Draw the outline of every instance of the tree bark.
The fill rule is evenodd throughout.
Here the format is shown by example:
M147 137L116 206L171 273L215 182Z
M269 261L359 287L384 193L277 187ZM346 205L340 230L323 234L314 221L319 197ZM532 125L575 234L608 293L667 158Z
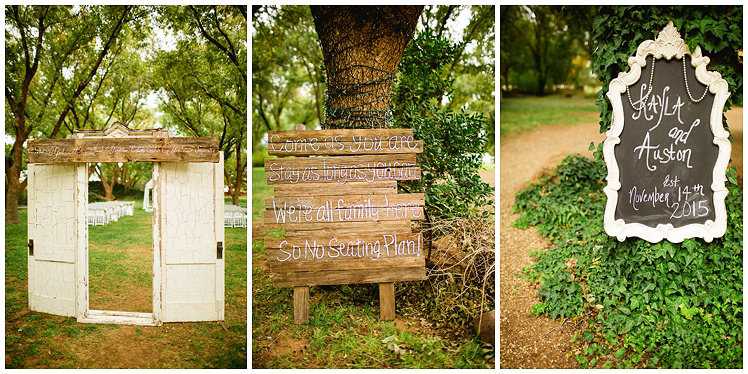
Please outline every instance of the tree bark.
M322 127L331 128L360 128L389 127L392 120L390 101L391 88L394 76L407 44L411 39L423 6L310 6L323 53L325 66L327 71L328 98L325 104L326 123Z
M233 191L232 196L232 201L233 205L239 205L239 199L241 194L241 190L243 178L242 179L243 170L247 163L242 164L241 159L241 136L236 144L236 166L237 170L236 173L236 177Z
M9 163L6 159L6 168L7 184L8 190L6 195L5 218L6 224L20 224L20 218L18 212L18 201L20 194L26 187L28 182L28 178L24 179L21 183L20 179L20 175L22 167L22 158L23 146L22 142L18 144L21 138L17 137L12 150L12 157L14 161L12 165L8 166Z
M113 188L115 184L117 184L118 179L120 170L119 164L115 163L114 167L115 167L110 183L107 183L102 165L99 165L96 171L100 179L106 195L105 198L106 201L113 201L115 197L113 194Z
M48 7L40 11L37 20L38 24L37 29L35 53L31 57L25 27L22 23L18 6L14 6L11 13L15 18L22 39L25 58L25 74L21 89L20 98L17 102L6 85L5 92L6 99L14 116L13 126L16 134L11 153L11 158L6 158L6 179L8 187L6 199L5 224L19 224L20 220L18 212L18 199L21 192L27 187L28 180L20 181L20 175L22 168L23 144L28 138L32 130L32 125L26 126L26 104L29 92L29 87L38 69L40 57L43 52L42 42L45 34L46 26L45 22Z

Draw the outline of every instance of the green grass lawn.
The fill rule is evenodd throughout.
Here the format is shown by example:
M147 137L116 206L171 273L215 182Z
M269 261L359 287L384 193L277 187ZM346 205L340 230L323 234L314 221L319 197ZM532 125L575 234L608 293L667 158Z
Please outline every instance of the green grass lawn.
M495 366L495 350L474 340L472 336L464 336L444 328L435 326L419 315L418 307L407 307L398 302L396 321L380 321L378 296L362 297L348 296L374 286L370 285L354 285L310 288L310 323L306 325L293 325L293 291L291 287L275 287L267 269L263 239L252 239L252 283L253 303L252 346L253 368L487 368ZM253 220L261 220L265 198L273 196L273 188L265 184L265 173L263 168L252 168L252 200ZM282 228L267 232L267 237L282 237Z
M555 124L568 125L584 123L597 123L599 119L599 112L595 104L595 98L563 98L559 96L549 96L545 97L504 98L500 104L500 136L516 134L533 130L541 125L550 125Z
M6 225L5 249L6 289L5 329L6 368L247 368L247 229L225 228L225 290L225 322L167 323L160 327L143 327L78 323L75 318L28 311L27 280L27 210L20 210L21 223L17 225ZM136 206L135 215L104 226L89 226L89 281L90 309L152 312L152 231L151 214L141 210L142 200Z

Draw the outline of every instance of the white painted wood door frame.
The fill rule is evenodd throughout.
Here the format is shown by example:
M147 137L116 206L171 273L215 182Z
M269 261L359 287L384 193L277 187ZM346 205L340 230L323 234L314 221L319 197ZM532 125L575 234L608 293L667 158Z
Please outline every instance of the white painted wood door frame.
M221 245L221 253L210 270L215 283L212 297L213 311L209 313L187 313L182 317L173 313L165 319L163 311L166 274L166 255L163 244L166 216L161 208L163 191L161 163L154 163L152 175L154 180L153 204L153 313L89 310L89 265L87 208L88 200L88 176L86 163L54 164L29 164L29 197L28 234L30 247L28 254L29 306L30 310L59 315L76 317L78 322L160 326L163 322L224 320L225 294L225 253L223 217L223 155L221 151L220 162L213 164L212 193L214 245ZM58 195L46 196L47 190L55 188ZM37 204L36 198L42 198L41 193L45 194L44 201ZM57 228L58 223L66 227ZM53 228L47 227L51 221ZM65 279L75 281L65 283ZM62 279L54 282L55 277Z

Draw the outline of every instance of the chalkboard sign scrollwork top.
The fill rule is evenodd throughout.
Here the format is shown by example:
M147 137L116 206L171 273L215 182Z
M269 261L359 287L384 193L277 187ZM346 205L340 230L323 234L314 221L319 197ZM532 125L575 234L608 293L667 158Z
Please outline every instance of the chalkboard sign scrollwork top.
M635 55L628 60L630 69L611 81L607 95L613 107L613 121L603 146L604 156L608 170L607 185L604 190L607 196L604 224L606 232L622 241L629 237L639 237L653 243L665 239L672 242L681 242L687 238L700 237L709 242L725 233L728 224L724 200L728 193L725 174L731 150L728 134L721 123L724 105L729 95L727 83L718 72L707 71L708 57L704 56L698 46L692 54L671 21L659 34L656 40L647 40L640 44Z

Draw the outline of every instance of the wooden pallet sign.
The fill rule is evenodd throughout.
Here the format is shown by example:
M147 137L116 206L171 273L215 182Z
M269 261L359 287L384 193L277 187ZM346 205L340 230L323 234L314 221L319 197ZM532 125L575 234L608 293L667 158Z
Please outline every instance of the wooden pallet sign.
M607 197L604 225L606 232L622 241L629 237L639 237L651 242L661 241L680 242L687 238L700 237L709 242L725 233L728 224L724 201L728 191L725 185L727 168L731 147L728 133L722 125L723 107L729 95L727 82L716 72L706 70L709 60L697 46L692 54L671 21L655 40L646 40L640 44L635 55L629 58L630 69L611 81L607 95L613 107L613 118L611 128L606 134L603 150L608 170L606 193Z
M414 154L423 152L423 141L414 140L411 129L300 130L269 133L269 155L297 156L293 158L269 158L265 160L267 183L274 186L274 197L266 200L264 222L267 227L284 227L285 238L265 240L269 266L275 286L294 286L294 323L308 323L308 287L312 285L329 285L367 283L380 283L380 317L385 320L394 319L394 282L425 279L425 256L422 233L411 230L411 221L424 219L424 194L397 194L397 180L419 180L421 171Z

